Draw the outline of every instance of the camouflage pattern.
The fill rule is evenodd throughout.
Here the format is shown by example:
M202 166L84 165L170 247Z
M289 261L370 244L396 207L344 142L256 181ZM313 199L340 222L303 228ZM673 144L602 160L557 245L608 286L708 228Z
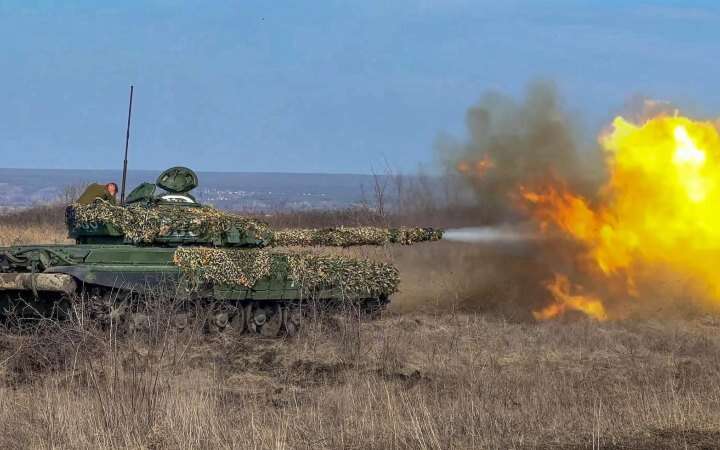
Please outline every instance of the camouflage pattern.
M174 262L185 274L188 278L211 284L233 285L251 289L257 281L271 276L277 278L290 280L308 296L315 290L327 288L338 288L346 298L362 298L380 295L389 295L397 291L399 280L398 270L390 264L337 256L319 255L306 252L295 252L291 253L273 252L263 249L223 249L203 247L178 247L174 255Z
M411 228L407 227L395 228L363 227L340 227L336 228L316 229L292 229L275 231L273 235L273 244L279 246L332 246L343 247L363 245L384 245L393 243L407 245L425 241L436 241L442 238L442 231L429 228Z
M116 206L104 200L96 200L92 204L86 205L77 204L73 205L75 218L78 224L105 223L112 225L122 232L131 242L140 243L152 243L159 237L163 237L179 231L192 233L200 238L210 238L221 235L234 228L243 232L259 235L270 235L268 224L242 216L221 211L211 207L203 206L184 207L172 205L149 205L141 203L129 205L125 207Z
M61 292L69 295L75 292L77 288L77 284L71 276L63 274L29 273L0 273L0 291L5 290L30 290L54 292Z
M173 261L187 275L191 278L203 282L208 282L252 288L258 280L270 275L270 251L259 249L220 249L205 247L180 247L175 250Z
M393 265L386 263L327 255L318 255L307 253L294 253L286 256L289 264L289 276L306 292L329 287L335 287L341 290L344 298L362 298L389 295L397 292L400 279L398 269Z
M243 233L267 237L268 244L276 246L327 246L346 247L350 246L399 244L408 245L425 241L436 241L442 238L442 231L429 228L419 228L403 227L397 228L361 227L344 227L320 229L294 229L280 230L272 232L267 224L250 218L203 206L184 207L175 205L136 203L121 207L99 199L88 205L74 204L74 217L78 224L103 223L109 224L120 230L130 242L150 244L161 238L177 232L192 233L200 240L211 240L222 241L221 236L232 229L236 229Z

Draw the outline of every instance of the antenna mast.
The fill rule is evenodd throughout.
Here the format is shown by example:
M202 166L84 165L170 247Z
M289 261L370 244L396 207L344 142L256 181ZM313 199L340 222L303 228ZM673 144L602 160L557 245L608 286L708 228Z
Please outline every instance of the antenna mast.
M125 205L125 200L126 180L127 174L128 152L130 133L131 118L133 97L134 86L132 84L130 87L130 93L128 115L126 133L125 149L124 158L122 179L121 190L121 199L120 201L121 205Z

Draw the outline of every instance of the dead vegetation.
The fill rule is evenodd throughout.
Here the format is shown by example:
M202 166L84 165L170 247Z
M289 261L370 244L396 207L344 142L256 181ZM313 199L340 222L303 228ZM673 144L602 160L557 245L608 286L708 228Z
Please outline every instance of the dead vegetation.
M67 324L51 332L5 335L2 342L3 380L0 389L0 445L4 448L328 448L715 448L718 436L720 348L720 322L710 318L687 321L637 321L605 325L588 321L537 324L515 323L472 313L390 315L373 322L360 321L350 313L308 323L299 337L285 340L267 340L231 335L207 337L195 332L162 331L157 340L141 335L118 338L109 332Z
M227 333L215 336L204 335L196 325L179 332L170 326L163 308L173 308L159 299L146 330L125 336L114 328L98 329L80 317L65 322L41 321L34 330L3 330L0 334L0 448L319 448L323 449L508 448L717 448L720 437L720 318L709 316L635 318L621 322L602 323L581 319L541 323L530 320L527 305L536 294L517 279L535 276L517 261L533 259L532 248L497 249L444 242L405 247L334 249L340 253L394 261L401 270L401 290L384 316L369 322L353 312L308 318L298 337L268 340ZM29 236L48 236L41 226L25 226ZM307 227L318 224L285 218Z
M44 243L48 244L67 243L72 242L67 239L67 231L64 226L64 206L59 204L34 207L0 216L0 246L7 246L34 243Z

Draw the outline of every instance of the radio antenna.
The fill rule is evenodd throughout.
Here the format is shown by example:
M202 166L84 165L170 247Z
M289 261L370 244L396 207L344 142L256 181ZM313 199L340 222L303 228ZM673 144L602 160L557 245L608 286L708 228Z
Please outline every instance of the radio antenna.
M121 188L121 198L120 202L122 206L125 204L126 179L127 175L128 153L129 142L132 108L134 86L131 84L130 89L129 106L126 132L126 136L124 158L122 179Z

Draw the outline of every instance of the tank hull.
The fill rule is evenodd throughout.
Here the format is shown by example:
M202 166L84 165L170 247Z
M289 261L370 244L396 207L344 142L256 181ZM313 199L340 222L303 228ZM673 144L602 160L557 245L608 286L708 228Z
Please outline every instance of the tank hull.
M54 306L61 302L70 305L74 302L90 300L98 303L97 310L106 309L99 317L109 320L113 313L109 304L121 299L146 299L154 295L182 297L183 301L194 306L202 304L209 314L208 325L214 329L226 328L234 321L234 328L238 328L237 316L241 315L242 329L270 336L297 329L298 315L297 311L309 302L336 306L344 297L343 289L329 285L309 292L302 288L284 272L271 272L266 276L256 280L251 287L230 283L213 283L192 278L175 263L176 247L141 247L124 245L92 244L75 245L43 245L0 248L0 305L7 310L16 300L25 305L32 303L32 312L42 309L55 312ZM353 300L353 304L375 309L386 304L390 293L380 293ZM131 324L137 319L128 319Z
M110 289L140 292L156 291L158 287L174 287L188 281L174 261L175 248L149 247L137 247L122 245L44 245L0 248L0 255L22 255L22 262L0 264L0 290L30 290L44 291L55 291L69 293L80 290L85 286L98 286ZM292 280L271 273L269 277L258 280L251 288L227 284L216 284L194 285L194 290L203 295L211 291L211 297L220 300L302 300L307 296ZM313 299L330 299L342 296L341 290L330 287L312 292ZM48 253L51 259L54 254L62 255L64 260L49 266L46 261ZM33 272L33 265L42 271ZM52 275L67 275L59 278Z

